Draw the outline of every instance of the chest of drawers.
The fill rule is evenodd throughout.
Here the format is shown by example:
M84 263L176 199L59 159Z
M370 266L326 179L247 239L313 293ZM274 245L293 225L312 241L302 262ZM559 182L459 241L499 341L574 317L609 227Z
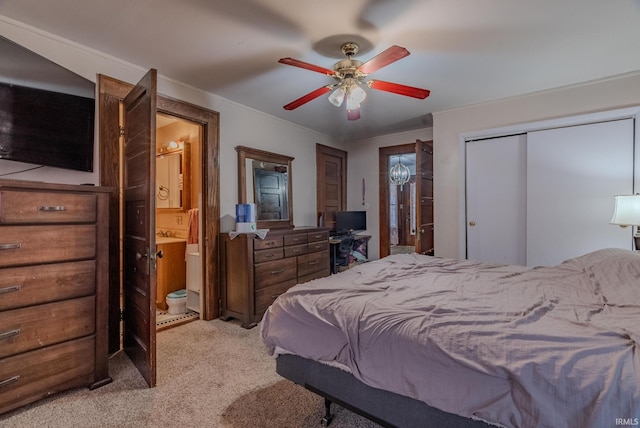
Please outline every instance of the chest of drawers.
M110 189L88 186L61 185L18 181L0 180L0 414L65 389L80 386L98 387L111 381L108 375L107 357L108 263L108 197Z
M221 234L221 268L222 272L221 291L221 315L222 319L235 318L241 320L242 326L248 328L255 326L260 320L265 311L277 297L294 285L330 275L328 229L310 227L269 231L265 238L261 239L252 234L243 234L233 237L228 234Z

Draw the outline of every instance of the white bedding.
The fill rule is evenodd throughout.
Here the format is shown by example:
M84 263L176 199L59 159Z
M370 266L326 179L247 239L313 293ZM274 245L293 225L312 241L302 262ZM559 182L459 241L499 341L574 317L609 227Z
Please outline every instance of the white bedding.
M271 355L277 349L346 368L364 383L418 399L441 410L509 427L616 427L616 419L640 418L640 254L625 250L607 249L569 260L557 266L533 268L485 264L411 254L392 256L356 267L340 274L295 286L278 298L265 314L261 326L262 337Z

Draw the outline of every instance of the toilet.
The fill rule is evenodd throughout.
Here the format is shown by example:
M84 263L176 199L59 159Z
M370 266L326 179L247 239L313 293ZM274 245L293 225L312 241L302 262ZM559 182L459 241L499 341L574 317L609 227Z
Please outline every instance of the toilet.
M186 314L186 307L187 293L186 289L182 289L168 294L166 298L166 302L168 306L168 313L173 315L178 314Z

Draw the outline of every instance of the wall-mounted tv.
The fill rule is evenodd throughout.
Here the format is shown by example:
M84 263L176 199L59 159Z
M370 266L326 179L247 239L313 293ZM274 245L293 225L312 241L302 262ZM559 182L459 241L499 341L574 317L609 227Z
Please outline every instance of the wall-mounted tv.
M91 172L93 168L95 105L95 83L53 62L10 40L0 36L0 162L13 161Z
M0 82L0 159L4 159L83 171L93 171L94 112L94 99L44 90L19 86Z
M337 233L350 233L367 230L366 221L366 211L337 211L335 214L335 218L336 222L335 225Z

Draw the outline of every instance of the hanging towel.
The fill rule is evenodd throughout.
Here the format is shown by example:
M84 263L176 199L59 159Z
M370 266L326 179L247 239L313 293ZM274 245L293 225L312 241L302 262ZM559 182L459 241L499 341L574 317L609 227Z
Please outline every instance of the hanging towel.
M198 243L198 229L199 225L198 210L199 209L195 208L189 210L187 238L187 244L194 244Z

